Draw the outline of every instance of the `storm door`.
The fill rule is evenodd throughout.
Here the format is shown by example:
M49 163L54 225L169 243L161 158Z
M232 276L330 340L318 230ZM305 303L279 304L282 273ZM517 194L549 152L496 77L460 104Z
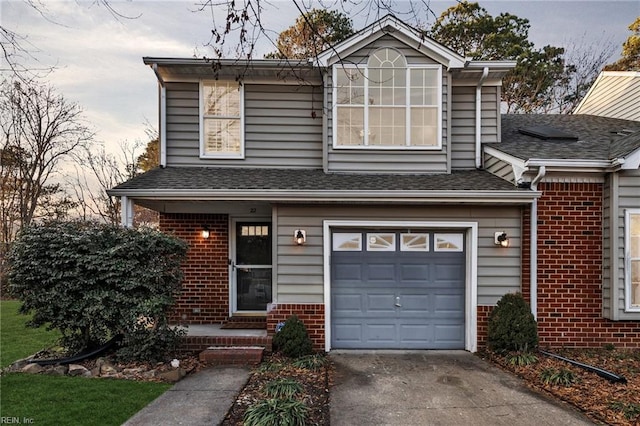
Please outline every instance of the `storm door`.
M272 251L271 222L235 222L235 258L232 262L232 275L235 279L234 294L235 300L234 307L236 312L247 312L266 311L267 304L272 301Z

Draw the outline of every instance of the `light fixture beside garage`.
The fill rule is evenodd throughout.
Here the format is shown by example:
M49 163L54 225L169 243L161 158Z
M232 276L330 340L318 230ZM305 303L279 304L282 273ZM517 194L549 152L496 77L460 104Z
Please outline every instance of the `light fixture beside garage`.
M210 230L208 226L203 224L201 234L202 238L207 239L209 238L210 234Z
M494 237L494 241L495 245L498 245L502 247L509 247L509 240L507 235L506 232L502 231L496 231Z
M294 233L294 242L298 245L303 245L306 241L306 231L304 230L295 230Z

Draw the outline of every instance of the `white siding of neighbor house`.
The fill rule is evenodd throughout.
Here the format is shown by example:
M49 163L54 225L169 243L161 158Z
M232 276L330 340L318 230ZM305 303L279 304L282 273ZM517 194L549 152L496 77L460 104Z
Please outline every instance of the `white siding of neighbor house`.
M617 310L617 319L624 320L636 320L640 319L640 314L624 312L625 304L625 286L624 279L625 275L624 264L624 251L625 235L624 220L625 210L630 209L640 209L640 170L623 170L618 173L618 209L617 213L618 225L616 232L608 232L605 228L605 235L610 234L613 238L617 238L618 251L611 253L610 269L617 266L618 277L617 282L606 283L610 286L613 285L612 297L616 299L610 306ZM610 249L611 244L609 243L605 246L605 250ZM616 212L610 211L609 213L617 214ZM612 311L609 315L616 315ZM605 218L607 213L605 209Z
M167 133L167 166L219 166L252 167L309 168L322 168L322 90L320 86L284 85L260 85L246 84L244 88L245 100L245 159L199 159L199 83L166 83Z
M451 159L452 169L475 169L475 131L476 119L475 104L476 86L457 86L453 85L452 89L451 132ZM499 87L495 86L487 86L482 88L481 137L483 143L499 142L499 117L500 113L498 109Z
M502 206L498 208L473 206L459 206L453 207L431 206L418 207L408 206L338 206L320 205L312 206L290 205L278 205L275 234L277 239L276 270L277 293L276 298L279 303L323 303L323 220L410 221L443 221L478 222L478 305L493 305L504 293L521 291L521 208L517 206ZM494 235L495 231L506 231L510 240L510 248L501 248L494 245ZM303 246L294 245L292 235L296 229L305 229L307 238Z
M328 106L327 146L328 164L328 170L335 172L390 173L421 173L425 172L440 173L448 172L447 156L448 144L448 115L449 81L446 69L442 69L442 148L438 150L417 150L407 149L403 150L347 149L333 149L332 90L332 72L328 72L326 93ZM394 48L401 52L406 58L408 65L414 65L437 64L433 60L425 56L420 52L390 36L386 35L345 58L343 62L347 64L366 64L370 54L380 48L387 47Z
M638 108L638 99L640 99L640 72L635 71L605 71L600 74L595 82L576 109L573 114L587 114L613 118L640 121L640 108Z

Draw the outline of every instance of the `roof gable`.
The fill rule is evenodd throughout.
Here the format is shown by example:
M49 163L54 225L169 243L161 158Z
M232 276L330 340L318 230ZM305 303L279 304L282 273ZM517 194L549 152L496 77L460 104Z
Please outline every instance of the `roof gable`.
M392 15L386 15L335 46L326 50L317 56L319 66L330 66L376 40L385 35L389 35L412 47L448 68L463 68L466 62L465 58L406 24Z

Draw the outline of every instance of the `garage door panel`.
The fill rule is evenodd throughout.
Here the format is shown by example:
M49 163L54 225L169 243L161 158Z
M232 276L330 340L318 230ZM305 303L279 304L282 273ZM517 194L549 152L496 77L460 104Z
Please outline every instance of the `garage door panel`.
M459 348L459 342L464 340L465 332L464 325L456 324L436 324L434 327L435 336L434 341L436 344L438 349L455 349Z
M394 294L367 294L367 304L366 309L368 314L380 314L385 313L392 316L395 316L395 306L394 304L395 298Z
M433 327L426 324L408 324L404 323L399 327L400 341L406 344L415 344L428 345L428 343L434 339L434 332Z
M335 343L341 346L346 346L347 347L355 345L362 344L363 325L359 323L350 323L342 324L338 322L334 324L332 339L333 338Z
M362 267L365 269L367 278L370 283L376 283L383 282L386 284L394 283L396 279L397 272L395 263L382 263L380 264L366 264Z
M399 278L402 283L416 282L421 283L430 281L430 272L431 270L430 265L424 264L418 264L414 265L408 264L399 265L400 272L400 276Z
M371 344L392 343L396 342L397 329L395 319L390 322L381 323L377 321L372 321L368 323L365 329L365 335L362 343L368 342Z
M346 263L342 264L334 264L332 273L335 277L339 277L340 280L347 281L351 281L355 283L359 283L362 282L363 274L362 267L362 263Z
M429 295L421 294L410 294L404 293L400 298L401 310L399 308L400 314L407 315L414 315L418 314L423 315L427 315L433 308L430 306L431 302L431 298Z
M335 309L334 315L340 316L358 314L364 310L363 295L359 294L342 294L340 295L335 295L332 299L332 304Z

